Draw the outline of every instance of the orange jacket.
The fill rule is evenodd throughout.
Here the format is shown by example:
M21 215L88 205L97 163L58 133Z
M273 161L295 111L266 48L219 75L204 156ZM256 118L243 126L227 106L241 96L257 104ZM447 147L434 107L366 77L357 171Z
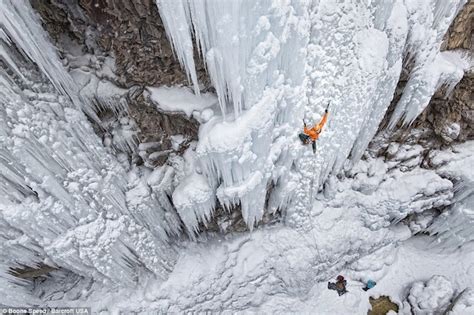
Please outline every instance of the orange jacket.
M327 121L328 113L327 111L323 116L320 122L313 127L311 128L304 127L304 133L307 135L314 141L318 139L323 127Z

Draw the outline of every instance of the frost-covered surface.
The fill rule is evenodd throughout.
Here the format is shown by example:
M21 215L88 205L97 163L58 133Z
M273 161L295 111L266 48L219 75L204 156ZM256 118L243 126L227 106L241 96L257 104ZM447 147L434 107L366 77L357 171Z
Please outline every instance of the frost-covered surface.
M345 268L331 271L322 279L320 275L302 279L298 277L303 268L296 268L301 262L315 263L314 258L338 251L337 247L347 243L346 236L338 230L333 234L329 228L321 233L327 239L334 236L334 246L313 253L313 260L305 260L308 249L288 242L283 238L278 240L287 253L281 252L280 263L267 259L278 246L267 242L261 237L265 231L260 230L245 238L224 239L205 245L193 245L185 249L169 279L162 284L152 280L135 289L105 290L92 284L87 279L79 281L75 278L61 280L63 276L55 276L35 289L50 297L48 305L74 305L91 305L94 310L107 310L111 312L120 310L178 312L185 310L272 313L362 314L366 314L370 307L369 296L389 295L393 301L399 305L401 314L411 314L411 306L407 299L407 294L414 283L426 283L436 274L447 279L446 286L453 291L453 299L466 289L453 306L453 314L468 314L472 307L472 284L474 280L474 269L469 267L474 256L472 244L464 251L447 252L433 246L431 238L425 236L417 237L405 242L398 248L391 243ZM327 281L333 278L338 274L344 274L348 280L348 293L341 297L327 289ZM428 305L436 299L431 296L419 294L418 304ZM366 293L361 289L367 279L374 279L378 284ZM265 275L257 276L264 265L278 266ZM394 232L400 240L410 235L405 228ZM77 283L64 293L57 286L58 281L67 289L70 282ZM280 230L280 236L290 236L294 232ZM299 235L298 242L304 242L312 238ZM311 289L305 290L296 286L304 283ZM330 261L324 268L332 266ZM285 275L281 279L276 275Z
M138 150L138 155L154 160L153 143L134 145L135 123L126 115L128 91L112 85L113 71L110 59L98 60L95 56L66 53L65 69L27 1L0 1L0 56L7 69L0 68L0 292L11 304L18 304L30 288L5 273L8 268L44 264L61 268L43 282L36 281L32 293L48 305L92 305L99 310L154 310L166 312L201 311L309 312L319 307L323 313L368 311L367 295L353 285L341 304L326 287L325 282L341 272L350 275L350 281L371 278L380 283L373 292L391 294L401 306L403 297L382 282L395 282L394 274L407 266L421 250L409 251L397 256L396 247L414 232L429 230L447 239L448 231L455 231L455 245L463 244L458 265L468 276L452 288L459 291L472 282L472 271L461 264L471 259L472 201L472 177L466 170L472 162L472 141L451 152L433 152L429 163L438 170L421 169L423 147L392 144L390 161L367 154L359 161L389 106L406 55L414 62L406 89L392 119L410 123L428 102L437 87L443 84L454 85L467 65L457 55L439 54L439 44L462 1L400 1L365 4L349 1L158 1L158 6L178 57L187 70L196 92L174 88L149 88L150 96L162 110L184 111L201 122L198 142L191 143L182 157L171 152L167 164L154 168L152 162L139 166L124 152ZM209 222L218 203L228 210L238 209L250 230L269 212L280 210L286 221L248 233L200 238L197 229ZM297 139L303 117L310 123L317 122L331 100L329 122L320 137L316 156ZM192 39L194 35L216 90L221 112L210 108L216 98L199 92L194 66ZM430 279L433 273L444 274L437 266L424 270L424 263L440 259L431 252L410 269L418 272L417 279L407 273L399 284ZM110 123L112 132L99 140L85 114L104 126ZM117 117L99 122L94 111L107 108ZM411 230L398 222L406 217L420 215ZM185 230L199 242L182 241L179 237ZM452 216L435 218L434 214L448 207ZM175 134L172 145L178 148L183 139ZM444 268L453 256L441 256Z
M54 46L51 45L47 34L43 29L38 18L27 1L2 0L0 3L0 24L3 32L7 36L2 36L2 56L7 55L5 50L6 46L12 43L18 46L24 53L29 58L34 61L41 71L50 81L58 91L62 93L70 99L76 108L81 109L93 117L96 117L91 107L91 103L89 99L80 97L77 86L71 77L63 67L61 62L56 53ZM6 64L14 69L19 69L14 65ZM5 58L7 62L13 60L9 58Z
M433 314L444 313L453 301L455 306L460 300L459 309L463 308L462 296L468 292L463 293L457 301L456 297L465 290L469 292L474 280L474 269L470 267L470 260L474 259L473 244L469 244L462 251L450 249L433 243L432 238L425 236L417 236L407 241L396 250L389 254L375 255L370 255L366 257L364 262L358 263L358 270L356 274L351 274L351 278L367 277L377 281L376 287L368 291L372 296L388 295L393 301L399 305L401 314L432 314L435 309L439 310ZM467 305L469 305L469 295L465 295ZM461 312L456 314L470 314Z
M469 314L474 312L474 289L470 288L472 289L467 289L461 293L458 299L453 306L451 310L448 314L451 315L456 315Z
M10 274L6 272L9 267L0 263L0 307L6 305L16 307L21 307L37 305L41 303L41 301L39 298L32 296L29 285L28 281L19 279Z

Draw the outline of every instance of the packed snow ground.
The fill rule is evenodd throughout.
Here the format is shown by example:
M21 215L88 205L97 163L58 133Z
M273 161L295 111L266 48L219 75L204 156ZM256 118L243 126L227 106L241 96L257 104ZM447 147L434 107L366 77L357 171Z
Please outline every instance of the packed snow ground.
M219 101L221 113L202 126L197 149L198 164L220 203L228 207L241 205L244 220L250 228L263 217L268 185L274 185L267 207L269 212L284 208L288 210L287 223L299 227L309 224L306 220L314 198L330 174L337 174L349 158L353 163L358 160L373 137L391 101L407 55L413 64L408 74L408 82L391 118L391 127L400 121L410 124L427 105L435 91L442 85L455 86L470 64L454 53L440 53L439 49L444 35L464 1L426 1L360 2L327 0L315 1L263 1L253 2L237 0L230 5L223 5L219 0L195 1L156 1L167 32L179 59L192 81L195 88L198 86L193 49L197 50L205 62ZM309 149L302 148L297 137L304 117L310 124L318 122L328 102L331 102L329 121L318 142L318 154L314 157ZM212 213L214 202L210 199L207 203L201 202L201 212ZM197 39L193 48L192 37Z
M358 163L343 180L334 179L326 192L330 197L319 194L310 218L311 226L307 229L294 229L279 224L257 230L249 234L218 236L180 244L179 256L173 270L164 282L149 278L136 288L109 292L87 278L74 287L71 294L58 292L57 281L54 277L37 286L35 295L48 296L48 305L61 305L67 300L70 305L92 305L95 309L115 312L126 310L173 312L192 311L264 312L268 313L315 312L322 314L365 314L369 307L368 296L388 295L401 307L403 314L411 312L407 296L412 284L417 281L426 281L436 275L444 275L451 283L448 288L452 294L443 296L444 301L451 302L455 295L474 284L474 271L469 262L474 258L473 243L468 243L457 249L428 236L411 236L426 227L434 218L422 211L432 209L433 204L448 205L453 199L452 182L432 171L422 169L412 163L419 155L411 155L402 147L390 162L368 158ZM438 173L450 178L473 163L474 155L469 153L474 149L472 141L453 148L456 153L439 152L446 164ZM344 274L349 280L349 293L342 297L327 289L327 282L338 274ZM412 294L419 305L432 305L432 294L417 293L420 289ZM408 223L394 224L408 212L424 214ZM378 285L367 293L361 290L362 283L369 279L377 281ZM471 220L460 225L466 229L473 224ZM448 307L442 303L431 308ZM399 172L403 166L408 168L403 172ZM472 305L469 299L466 306Z

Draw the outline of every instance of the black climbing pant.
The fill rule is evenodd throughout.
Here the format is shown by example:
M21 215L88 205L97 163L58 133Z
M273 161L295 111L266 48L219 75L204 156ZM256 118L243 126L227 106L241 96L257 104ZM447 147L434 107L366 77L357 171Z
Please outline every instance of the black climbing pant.
M310 140L312 144L312 146L313 153L316 153L316 141L312 141L310 137L304 133L300 133L299 136L299 137L303 144L309 144Z
M299 136L300 140L305 144L307 144L310 139L311 138L307 135L303 133L300 133Z

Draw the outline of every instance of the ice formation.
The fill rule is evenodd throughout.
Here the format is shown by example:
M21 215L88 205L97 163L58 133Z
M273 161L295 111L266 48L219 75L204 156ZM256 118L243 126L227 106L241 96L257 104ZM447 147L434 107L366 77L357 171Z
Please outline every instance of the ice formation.
M467 289L463 291L458 295L457 300L452 309L448 314L451 315L457 315L468 314L474 312L474 290L472 289Z
M269 284L282 285L292 294L311 288L307 267L313 276L324 270L321 279L342 265L391 241L391 234L381 228L409 214L451 202L451 182L431 173L433 183L425 189L416 184L416 179L427 174L417 168L408 174L391 173L388 179L376 168L345 183L338 183L334 177L350 157L353 164L360 158L375 133L390 104L405 58L413 61L408 83L391 119L394 125L401 118L408 124L424 108L437 87L443 84L452 86L459 80L465 64L438 52L442 37L464 1L406 1L361 3L350 1L254 1L182 0L157 2L168 36L195 89L199 93L194 56L195 49L204 60L217 94L220 113L213 112L214 97L203 93L199 96L180 93L185 102L177 107L168 104L170 93L150 88L150 95L162 110L180 110L196 116L200 123L199 138L182 157L173 156L170 163L151 170L133 165L125 158L113 155L95 134L86 116L99 120L94 111L97 105L108 108L117 115L127 109L122 97L128 92L101 80L108 73L89 75L80 69L81 60L75 60L67 72L28 1L0 0L0 63L0 122L0 282L10 278L2 274L7 267L54 265L107 284L135 284L142 273L166 278L176 259L176 248L169 244L169 237L182 233L181 223L192 234L210 219L218 203L228 210L239 208L249 228L254 228L266 211L284 210L289 223L312 230L311 216L321 212L322 203L314 198L325 182L325 193L360 200L360 204L342 213L343 202L327 205L332 211L319 222L330 224L336 215L347 220L361 213L361 219L353 222L354 230L346 233L344 225L336 227L344 236L337 241L365 243L357 254L347 255L345 247L336 252L314 252L334 245L328 240L305 239L299 247L293 248L302 236L288 226L276 233L261 236L269 263L253 262L256 268L244 278L232 283L235 290L244 290L244 284L263 276ZM297 136L303 118L310 122L318 121L328 101L331 105L329 122L319 141L316 156L300 144ZM286 261L270 246L283 240L281 250L291 250L303 257L299 263ZM200 288L181 298L187 303L206 290L225 290L229 284L225 276L216 288ZM394 196L388 191L404 181L412 183L414 193L400 192ZM315 267L311 265L317 255L339 261L330 268L324 263ZM378 185L383 193L371 203L363 203L364 195L376 193ZM230 249L220 247L231 263L241 258ZM120 151L134 148L134 142L117 140ZM287 270L297 268L297 281L289 277ZM123 128L114 135L119 139L129 138ZM340 193L349 184L355 186L351 192ZM21 288L12 282L12 288L21 296ZM269 265L274 273L264 277ZM146 153L144 145L137 149Z
M436 89L442 85L454 86L461 78L467 63L448 61L448 53L439 53L442 38L454 17L465 1L407 1L356 3L348 1L240 1L222 2L217 0L181 1L156 1L176 53L191 78L197 78L193 51L197 50L205 63L218 96L222 117L215 117L201 127L197 149L199 163L211 187L215 189L219 202L226 207L241 205L244 218L250 227L261 219L265 207L271 211L283 208L289 211L288 222L303 225L314 196L330 174L337 174L349 156L354 163L359 159L375 133L391 101L404 63L410 64L408 82L391 118L391 128L401 119L407 125L425 108ZM300 147L296 136L301 127L302 117L316 123L328 102L331 102L329 124L318 142L318 155L314 157ZM269 187L273 187L270 196L266 193ZM196 48L192 44L192 38L196 39Z
M79 94L79 90L70 75L62 66L53 47L43 33L40 22L27 2L19 1L1 1L0 5L2 34L0 61L7 66L0 69L0 223L1 252L0 265L12 267L33 266L42 263L59 266L106 283L136 283L139 274L148 272L164 278L171 268L176 253L167 243L168 235L178 233L179 226L174 219L176 215L168 199L160 196L169 192L161 181L166 179L153 173L148 184L126 179L139 171L132 169L128 171L108 152L94 132L86 116L94 109ZM144 185L142 194L137 193L139 185ZM42 80L43 73L49 80ZM35 70L35 64L41 72Z
M439 239L444 241L442 245L455 247L474 241L472 230L474 226L474 171L472 167L474 164L474 143L471 141L454 146L452 151L440 152L432 152L431 164L438 168L438 173L447 178L450 178L455 184L455 197L456 203L450 210L442 214L434 223L429 230L432 234L438 235Z
M11 41L22 49L25 55L33 61L40 69L42 73L46 76L59 92L68 97L78 109L82 109L92 117L96 117L90 105L90 100L80 97L77 86L65 69L57 55L54 46L51 45L47 34L43 29L35 13L31 8L28 2L22 1L3 0L0 3L0 20L2 31L5 36L2 36L2 45L5 49L5 45ZM16 65L12 65L13 69L15 69ZM10 59L6 57L6 62Z
M454 291L452 285L449 280L442 276L434 276L426 282L415 282L411 288L408 296L408 300L411 306L411 310L413 314L430 314L442 312L447 308L454 294Z

